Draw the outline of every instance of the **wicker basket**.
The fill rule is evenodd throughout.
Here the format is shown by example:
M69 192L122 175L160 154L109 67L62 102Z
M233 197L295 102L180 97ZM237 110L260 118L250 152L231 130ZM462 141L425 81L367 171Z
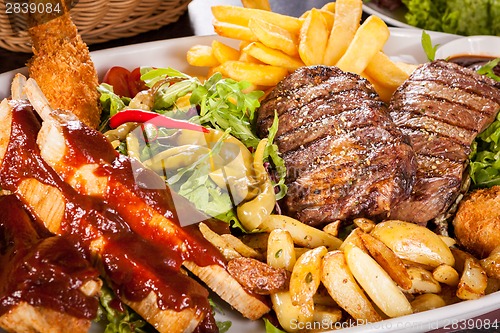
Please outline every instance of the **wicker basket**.
M154 30L173 22L177 21L186 10L190 0L80 0L76 6L70 11L72 18L84 40L88 45L136 35L143 32ZM17 52L31 52L30 39L26 30L26 17L19 15L9 17L6 13L5 1L0 1L0 47Z

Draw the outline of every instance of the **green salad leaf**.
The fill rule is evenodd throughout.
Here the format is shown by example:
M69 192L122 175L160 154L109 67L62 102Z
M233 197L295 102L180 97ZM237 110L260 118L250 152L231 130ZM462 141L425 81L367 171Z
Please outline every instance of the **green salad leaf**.
M122 305L124 310L122 311L114 306L112 304L116 297L112 291L107 286L103 286L101 290L100 303L100 309L99 307L100 314L99 318L103 319L107 322L104 333L146 333L152 331L152 327L136 313L128 308L126 305Z
M439 31L462 35L500 35L500 24L498 19L500 12L500 4L498 0L402 0L408 11L405 17L408 24L428 30Z
M266 333L287 333L273 325L268 319L264 318Z
M500 58L496 58L496 59L490 61L481 67L477 72L481 74L485 75L497 81L500 81L500 76L496 75L494 71L494 69L500 62Z
M422 46L427 57L429 61L434 61L437 48L439 47L439 44L433 45L432 42L430 35L424 30L423 32L422 30L421 42Z
M496 117L495 121L491 124L481 133L477 136L472 146L472 152L470 156L470 174L474 187L491 187L495 185L500 185L500 111ZM500 82L500 77L494 74L493 68L500 63L500 57L489 62L478 70L478 73L486 75Z

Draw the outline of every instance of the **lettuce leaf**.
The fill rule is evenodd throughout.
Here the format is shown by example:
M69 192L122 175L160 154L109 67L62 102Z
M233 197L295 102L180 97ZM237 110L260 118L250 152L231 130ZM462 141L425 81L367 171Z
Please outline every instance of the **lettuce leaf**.
M498 22L498 15L500 10L500 6L497 0L402 0L409 10L405 16L408 24L428 30L439 31L462 35L497 35L500 24Z

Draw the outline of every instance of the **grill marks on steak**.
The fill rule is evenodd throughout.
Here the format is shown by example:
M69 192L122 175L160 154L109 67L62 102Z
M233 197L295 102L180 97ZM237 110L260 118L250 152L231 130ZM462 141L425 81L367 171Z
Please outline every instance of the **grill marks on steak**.
M282 81L263 101L259 110L257 122L260 136L266 136L276 111L279 117L279 126L276 141L288 169L287 182L289 190L285 203L289 214L308 224L318 225L337 220L363 216L374 217L387 214L395 204L409 196L414 179L416 166L413 151L392 121L386 108L368 82L357 75L344 72L335 67L316 66L300 68Z
M449 62L440 60L420 66L395 93L391 101L390 114L396 124L410 140L417 157L417 180L409 200L403 201L391 211L390 217L423 224L446 212L457 197L464 177L473 139L493 121L500 107L500 85L494 81L471 70Z

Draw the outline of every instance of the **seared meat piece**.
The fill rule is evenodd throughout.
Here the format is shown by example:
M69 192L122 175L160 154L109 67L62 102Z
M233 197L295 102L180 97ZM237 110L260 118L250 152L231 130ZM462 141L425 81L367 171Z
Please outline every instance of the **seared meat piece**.
M285 201L288 213L305 223L316 225L363 216L368 217L386 216L394 205L408 197L414 181L416 164L413 151L400 131L390 119L387 109L378 97L371 84L357 75L344 72L335 67L316 66L300 68L285 79L262 101L257 122L260 136L266 136L276 111L279 117L279 129L275 140L288 168L287 183L289 191Z
M240 257L229 261L227 268L229 272L237 281L248 289L255 293L263 295L269 295L269 294L287 290L289 282L289 275L285 269L281 268L275 268L267 264L252 258Z
M92 320L97 317L98 299L101 284L97 272L68 239L37 231L22 203L14 195L0 196L0 327L10 332L38 333L67 332L83 333L88 331Z
M390 106L390 114L397 126L408 136L417 155L417 179L410 200L402 202L390 213L390 218L424 224L446 212L459 195L463 179L469 176L465 173L473 139L493 121L500 107L500 85L494 81L471 70L449 62L440 60L420 66L394 94Z

